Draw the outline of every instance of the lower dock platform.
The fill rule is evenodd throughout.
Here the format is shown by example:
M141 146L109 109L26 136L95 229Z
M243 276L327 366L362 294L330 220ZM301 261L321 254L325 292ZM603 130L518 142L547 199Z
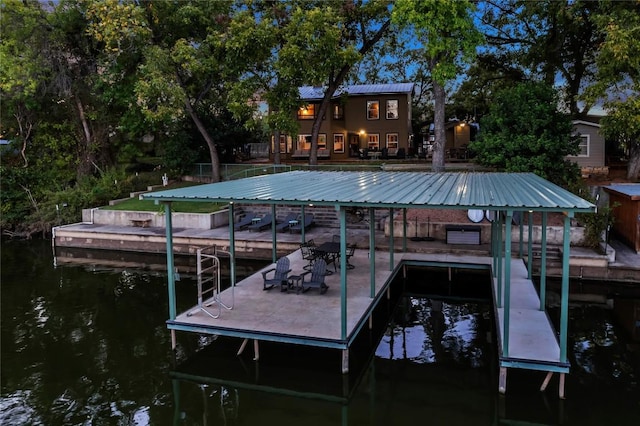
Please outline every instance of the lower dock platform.
M367 250L357 250L349 262L355 267L347 270L346 309L346 337L344 339L341 324L341 306L340 269L327 276L325 280L330 289L323 295L315 288L303 293L294 290L282 291L278 285L269 290L263 290L262 270L219 293L217 296L178 314L174 320L167 320L167 327L173 331L184 331L241 338L245 339L240 348L241 353L249 339L254 341L254 359L259 359L258 341L269 341L343 350L343 372L348 372L348 348L358 334L369 322L376 306L388 297L393 282L406 266L431 266L447 268L467 268L486 269L492 273L494 310L500 369L499 391L506 392L506 368L521 368L561 374L561 384L564 374L569 371L569 364L561 361L559 344L553 326L545 311L540 309L540 300L532 281L527 278L527 271L522 259L511 260L509 332L505 334L505 320L504 309L496 300L499 290L491 257L470 255L404 253L396 255L394 264L390 266L390 253L380 251L375 254L375 282L373 293L370 283L370 258ZM307 262L298 250L288 255L292 275L301 275ZM549 374L542 388L548 383Z

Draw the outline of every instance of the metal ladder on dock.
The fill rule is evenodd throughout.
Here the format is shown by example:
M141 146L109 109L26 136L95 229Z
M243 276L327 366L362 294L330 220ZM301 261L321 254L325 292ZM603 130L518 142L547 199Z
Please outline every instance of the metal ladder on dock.
M233 309L234 303L234 287L232 284L231 293L231 305L225 304L221 299L220 259L217 255L218 251L214 245L202 248L198 248L196 253L197 255L197 307L186 315L191 316L199 312L203 312L212 318L219 318L222 312L222 308L229 310ZM206 308L216 304L218 307L217 315L212 313Z

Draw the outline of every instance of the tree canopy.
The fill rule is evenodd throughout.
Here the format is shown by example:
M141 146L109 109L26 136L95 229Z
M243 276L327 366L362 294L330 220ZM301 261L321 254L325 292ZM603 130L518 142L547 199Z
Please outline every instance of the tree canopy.
M471 143L470 147L477 155L476 159L480 164L494 168L500 171L513 172L532 172L555 183L565 185L572 182L579 176L577 165L566 159L567 155L577 155L579 140L573 134L573 127L570 115L558 111L558 94L544 82L535 83L526 82L498 92L495 96L488 113L480 122L482 131L477 141Z

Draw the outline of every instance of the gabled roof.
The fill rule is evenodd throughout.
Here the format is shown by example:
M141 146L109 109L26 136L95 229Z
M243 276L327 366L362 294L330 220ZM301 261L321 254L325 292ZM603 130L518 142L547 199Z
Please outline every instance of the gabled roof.
M413 93L414 83L396 83L394 84L382 84L360 85L349 85L338 88L332 97L335 98L345 94L349 96L368 95L395 94L409 94ZM308 86L301 86L299 90L301 100L321 100L324 95L324 87Z
M425 208L553 211L594 212L595 205L556 185L532 173L446 173L404 172L357 172L294 171L283 173L259 176L243 179L143 194L142 198L163 201L206 201L293 205L327 205L353 207L394 208Z

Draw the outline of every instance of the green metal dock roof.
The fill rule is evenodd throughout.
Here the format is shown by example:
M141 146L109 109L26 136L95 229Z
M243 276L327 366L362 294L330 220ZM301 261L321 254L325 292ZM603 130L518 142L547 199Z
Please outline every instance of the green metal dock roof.
M595 205L568 191L532 173L501 173L445 172L441 173L365 171L359 172L333 171L293 171L284 173L265 175L236 180L142 194L143 199L162 201L203 201L232 202L289 205L332 205L365 207L511 210L525 210L555 212L594 212Z

